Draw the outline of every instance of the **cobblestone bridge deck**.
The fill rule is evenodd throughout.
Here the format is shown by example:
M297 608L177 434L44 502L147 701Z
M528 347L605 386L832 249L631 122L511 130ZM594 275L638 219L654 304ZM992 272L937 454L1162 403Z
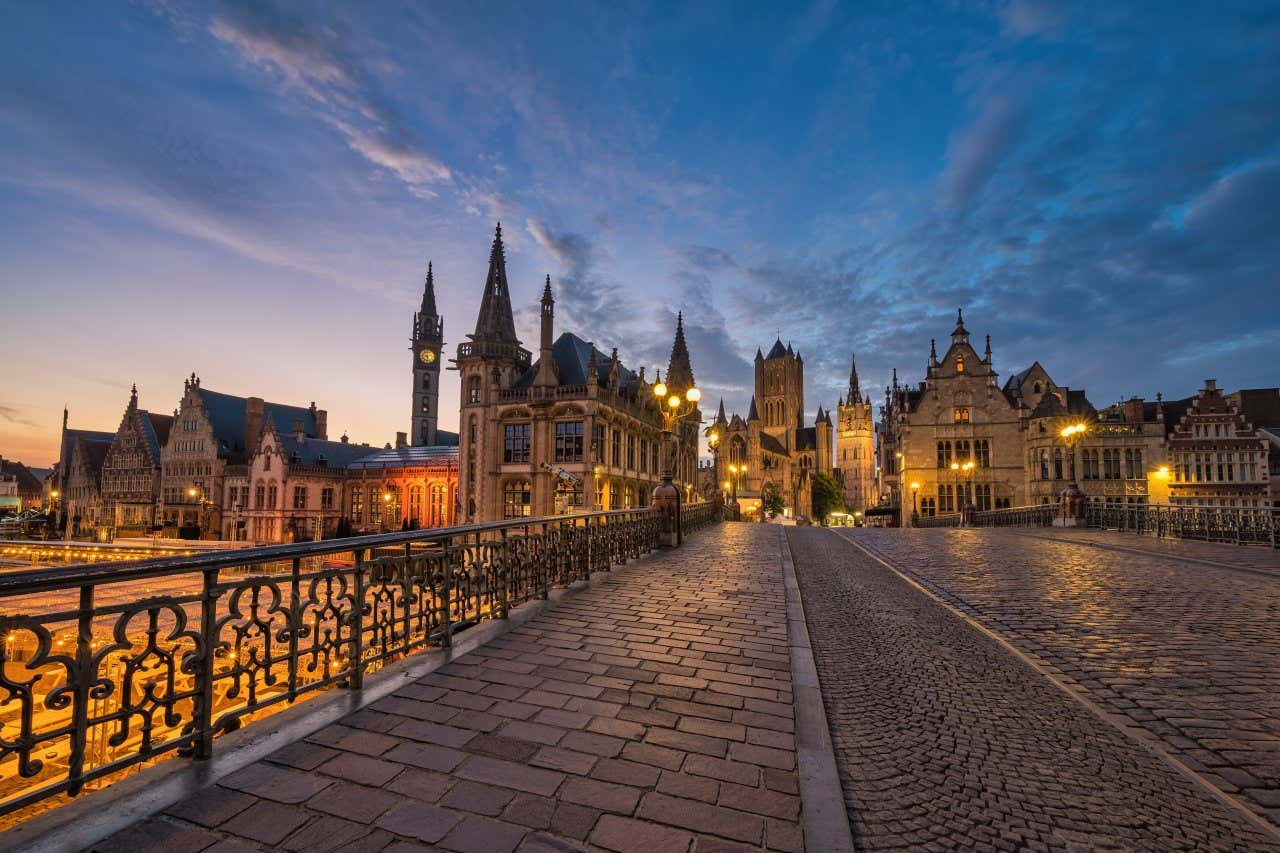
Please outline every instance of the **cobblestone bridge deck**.
M797 760L797 698L805 695L803 667L794 671L784 578L794 563L854 840L861 849L1280 849L1280 572L1273 555L1229 546L1172 547L1114 533L1072 538L1009 530L830 530L727 523L698 533L681 549L636 562L476 650L99 843L101 851L369 850L552 851L587 849L666 851L802 850L813 801Z

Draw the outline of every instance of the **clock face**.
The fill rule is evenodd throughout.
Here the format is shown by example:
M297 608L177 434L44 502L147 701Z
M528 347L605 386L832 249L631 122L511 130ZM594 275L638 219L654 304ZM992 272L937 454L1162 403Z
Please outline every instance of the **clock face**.
M435 362L436 358L436 353L430 349L423 349L419 351L418 356L422 363L429 365Z

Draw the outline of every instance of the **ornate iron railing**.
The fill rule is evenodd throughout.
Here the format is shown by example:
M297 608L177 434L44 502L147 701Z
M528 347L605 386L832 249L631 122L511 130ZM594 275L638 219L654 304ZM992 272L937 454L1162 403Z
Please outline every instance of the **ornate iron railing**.
M975 512L972 516L972 525L984 527L1044 527L1051 526L1054 515L1057 510L1057 504L1040 504Z
M1186 505L1138 504L1121 505L1097 500L1088 500L1085 507L1085 524L1089 527L1131 532L1159 537L1190 539L1248 545L1261 545L1275 548L1280 547L1280 509L1268 507L1256 508L1238 508Z
M173 753L207 759L215 738L310 693L338 686L358 689L368 673L427 646L450 646L452 634L484 619L505 619L510 608L656 548L660 520L655 510L641 509L406 532L107 565L86 565L0 574L0 814L7 814L59 793L72 794L123 769ZM692 530L716 519L714 503L684 507L685 530Z
M934 516L922 515L918 516L913 522L913 526L923 528L927 527L931 528L938 527L956 527L961 526L962 519L962 515L958 514L947 514Z

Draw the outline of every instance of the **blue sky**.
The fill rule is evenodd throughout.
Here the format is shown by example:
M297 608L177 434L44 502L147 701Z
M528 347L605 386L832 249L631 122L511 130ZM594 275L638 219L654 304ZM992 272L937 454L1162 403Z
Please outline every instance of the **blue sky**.
M808 411L836 403L855 350L864 385L878 402L893 367L906 382L922 379L931 337L946 339L961 305L971 333L991 336L996 368L1005 376L1038 358L1061 384L1085 388L1098 406L1130 394L1188 396L1209 376L1231 389L1275 384L1280 314L1280 7L1277 3L817 2L811 4L197 3L160 0L127 4L6 3L0 58L0 283L8 364L0 383L0 452L37 464L51 460L64 401L76 427L115 429L134 381L146 408L171 411L190 371L217 390L327 407L331 432L380 444L408 426L410 318L430 258L451 347L473 328L494 220L503 220L518 327L531 343L543 274L554 280L558 325L620 351L626 363L665 366L676 311L685 311L695 372L707 395L745 412L754 352L780 334L806 356ZM442 409L456 413L457 389L448 382Z

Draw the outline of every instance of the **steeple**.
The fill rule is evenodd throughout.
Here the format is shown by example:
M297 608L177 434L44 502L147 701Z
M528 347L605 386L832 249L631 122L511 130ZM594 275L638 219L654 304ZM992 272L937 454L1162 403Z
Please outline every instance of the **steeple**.
M133 383L131 390L131 395L128 407L129 411L137 411L138 395L136 383Z
M951 334L952 339L954 344L964 343L968 343L969 334L963 322L962 308L957 310L957 319L956 326Z
M539 365L534 384L540 386L553 386L557 384L557 376L552 347L553 340L554 308L554 300L551 289L550 277L548 273L541 300Z
M727 423L727 421L723 397L720 400L716 417L716 423Z
M433 275L432 262L429 261L423 296L419 314L426 316L436 316L437 314Z
M991 363L991 350L990 335L986 335L985 340L986 341L984 357L984 363L989 366Z
M938 359L936 349L936 338L931 338L930 367L936 367L938 364Z
M851 356L851 369L848 394L849 404L851 405L859 400L861 395L858 376L856 368L856 355Z
M497 223L492 245L487 278L473 339L482 341L519 344L515 331L505 263L505 257L500 223Z
M751 399L747 421L758 421L760 418L757 407L755 395L753 395Z
M689 354L683 328L682 312L678 314L677 327L668 367L667 380L667 386L676 392L682 393L695 385Z
M588 385L590 386L598 384L598 375L597 352L594 342L591 342L587 371Z

